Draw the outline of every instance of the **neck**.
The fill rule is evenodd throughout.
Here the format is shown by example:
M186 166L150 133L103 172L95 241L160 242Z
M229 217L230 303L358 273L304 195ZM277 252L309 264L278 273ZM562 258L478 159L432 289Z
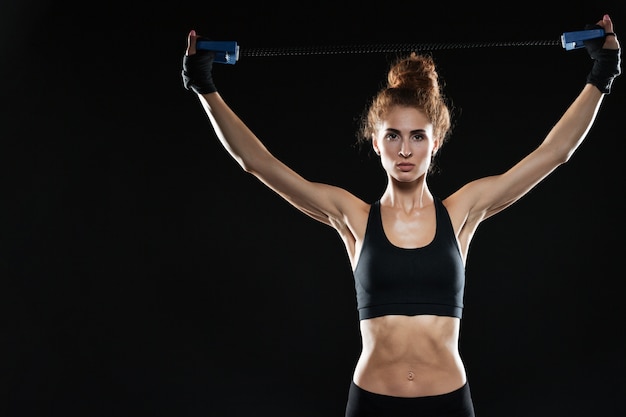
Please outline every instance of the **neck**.
M392 180L389 183L380 199L382 204L398 208L402 208L404 211L409 212L415 209L420 209L427 205L432 203L433 197L427 185L425 180L417 181L409 183L402 183Z

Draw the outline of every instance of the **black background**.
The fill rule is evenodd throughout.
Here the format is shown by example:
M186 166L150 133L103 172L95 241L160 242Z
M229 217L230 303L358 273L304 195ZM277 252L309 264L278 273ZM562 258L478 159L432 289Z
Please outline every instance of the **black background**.
M237 416L341 417L360 344L353 283L346 253L335 231L304 216L240 169L219 144L195 95L181 88L181 61L189 29L219 40L236 40L242 48L382 43L558 40L562 32L578 30L610 13L618 35L626 23L623 2L500 3L400 2L355 3L333 2L135 2L73 3L33 0L0 4L2 118L0 127L3 183L1 268L4 300L2 378L4 384L1 416ZM584 143L570 160L511 208L481 225L470 250L461 343L478 417L622 416L625 412L623 296L624 130L625 80L617 79ZM221 94L275 155L309 179L342 186L369 202L383 193L384 176L376 161L354 147L357 116L384 80L391 54L353 54L349 55L241 58L235 65L216 65L213 74ZM566 51L558 45L450 49L433 52L448 94L455 107L455 131L441 154L442 173L429 179L433 193L444 197L471 179L502 172L537 146L583 86L591 61L584 50Z

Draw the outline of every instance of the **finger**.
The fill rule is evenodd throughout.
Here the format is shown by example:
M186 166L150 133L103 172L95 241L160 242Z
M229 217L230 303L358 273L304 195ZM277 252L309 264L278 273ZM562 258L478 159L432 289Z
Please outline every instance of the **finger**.
M604 29L605 32L613 32L613 24L608 14L605 14L602 19L597 22L596 24Z
M198 37L195 30L191 30L188 35L186 55L192 55L196 53L196 45L197 37Z
M602 19L602 20L597 23L604 29L605 33L614 33L614 28L613 23L609 15L605 14ZM619 49L619 43L616 36L614 35L612 36L606 36L603 46L604 49Z

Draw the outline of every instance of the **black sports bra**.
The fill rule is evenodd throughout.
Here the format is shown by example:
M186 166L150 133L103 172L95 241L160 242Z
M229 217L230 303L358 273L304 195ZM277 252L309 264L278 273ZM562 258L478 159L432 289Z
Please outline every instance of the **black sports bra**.
M360 320L387 315L434 315L458 317L462 316L465 279L465 269L458 245L447 210L439 198L434 197L436 213L436 232L433 241L424 247L409 249L397 247L388 240L383 228L380 212L380 200L371 205L366 232L358 263L354 273L358 312Z

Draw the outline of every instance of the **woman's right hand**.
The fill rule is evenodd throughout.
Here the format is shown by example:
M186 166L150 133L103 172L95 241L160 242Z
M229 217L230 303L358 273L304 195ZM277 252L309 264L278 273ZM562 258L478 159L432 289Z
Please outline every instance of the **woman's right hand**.
M209 94L217 91L212 79L212 67L215 53L211 51L201 50L199 53L196 48L197 36L195 30L191 30L188 35L187 47L183 61L182 79L185 88L198 94Z

